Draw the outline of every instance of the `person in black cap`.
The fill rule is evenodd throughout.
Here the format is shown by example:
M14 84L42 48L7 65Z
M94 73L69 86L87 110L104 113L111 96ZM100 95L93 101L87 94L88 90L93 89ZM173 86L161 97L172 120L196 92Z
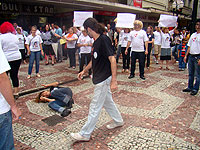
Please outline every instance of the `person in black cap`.
M52 109L60 113L62 117L64 117L68 116L71 112L72 104L74 104L74 100L72 98L73 94L71 89L67 87L61 87L57 86L60 84L57 82L55 82L50 84L44 85L45 84L41 85L45 87L50 87L50 91L44 91L40 92L38 96L36 97L35 101L36 103L45 102L49 102L48 106Z

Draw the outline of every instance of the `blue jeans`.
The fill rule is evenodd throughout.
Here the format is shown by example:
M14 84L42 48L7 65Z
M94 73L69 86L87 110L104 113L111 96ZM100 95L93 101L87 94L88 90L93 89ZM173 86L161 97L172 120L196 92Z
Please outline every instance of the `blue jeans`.
M172 47L172 54L176 60L177 62L178 60L178 52L177 51L178 45L176 45Z
M31 75L34 62L35 61L36 61L35 65L36 69L36 73L39 73L39 69L40 55L41 51L36 51L38 52L31 52L29 60L29 63L28 74Z
M60 113L62 113L63 112L65 108L64 107L68 105L62 101L56 100L57 101L53 101L48 104L49 107L54 110Z
M199 90L200 80L200 66L198 64L197 59L200 58L200 56L195 56L191 55L189 56L188 65L189 76L188 87L189 89L197 91ZM194 77L196 77L196 81L194 85L194 82Z
M14 146L13 132L12 125L12 115L11 111L7 111L9 112L0 115L0 150L13 150L15 149Z
M94 94L94 96L90 104L88 119L87 123L83 126L79 134L87 138L90 138L91 134L95 128L97 122L101 111L103 107L104 107L107 112L112 119L117 123L119 123L123 122L123 120L120 113L115 104L112 98L112 95L110 87L111 77L108 78L102 82L95 85Z
M180 55L179 60L179 68L181 68L185 69L186 67L186 63L184 61L184 57L181 57Z

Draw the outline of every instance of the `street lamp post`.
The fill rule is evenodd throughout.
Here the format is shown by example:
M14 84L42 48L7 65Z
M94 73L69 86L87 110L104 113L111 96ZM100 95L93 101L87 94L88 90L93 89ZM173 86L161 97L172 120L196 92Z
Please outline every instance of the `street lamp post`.
M172 4L173 12L173 16L175 11L176 13L177 17L179 13L181 13L184 6L184 2L181 0L174 0L174 2Z

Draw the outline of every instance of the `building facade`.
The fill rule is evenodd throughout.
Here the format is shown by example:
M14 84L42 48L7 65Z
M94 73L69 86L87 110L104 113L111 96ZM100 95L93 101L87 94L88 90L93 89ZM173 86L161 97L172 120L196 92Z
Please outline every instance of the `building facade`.
M94 11L94 17L100 22L105 24L110 23L115 19L118 12L125 12L132 13L136 14L137 18L138 19L144 22L144 27L147 27L149 25L157 25L160 14L168 14L173 15L172 4L174 0L161 0L163 1L157 0L28 0L30 1L24 0L2 0L0 4L0 21L1 23L5 21L17 22L21 26L27 29L32 25L37 25L42 26L47 23L51 23L56 21L62 25L66 25L67 27L72 26L73 20L73 11L79 10L80 11ZM184 0L184 7L179 15L179 21L180 19L183 26L187 26L189 20L190 20L192 12L193 0Z

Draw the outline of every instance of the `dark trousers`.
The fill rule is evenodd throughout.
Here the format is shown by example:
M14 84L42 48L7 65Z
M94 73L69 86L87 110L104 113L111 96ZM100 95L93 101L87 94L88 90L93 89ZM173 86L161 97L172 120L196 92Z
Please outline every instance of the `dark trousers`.
M131 75L135 75L136 61L137 58L139 61L139 65L140 77L144 76L144 72L145 60L144 62L145 58L145 52L136 52L132 51L131 54Z
M121 52L121 45L119 45L117 49L116 62L118 63Z
M147 59L146 66L147 67L151 66L150 65L150 58L152 47L148 47L148 53L149 54L145 55L145 62Z
M188 84L188 88L193 90L197 91L199 90L200 82L200 66L198 64L198 59L200 59L200 55L198 56L190 55L189 58L188 63L189 79ZM195 82L195 78L196 76L196 80Z
M69 58L70 63L70 67L76 67L76 57L75 59L76 48L67 48L67 50Z
M26 60L26 51L27 50L23 49L18 50L21 52L22 60Z
M8 62L10 63L9 64L11 68L12 69L8 71L7 74L10 73L10 79L11 77L13 87L19 87L19 84L18 73L21 63L21 59L13 61Z
M91 60L91 54L89 53L81 53L81 59L80 68L80 72L83 71L84 63L86 65L88 65ZM89 71L89 75L91 75L91 68ZM85 58L87 60L87 64L85 62Z
M65 44L62 44L63 57L64 56L67 60L68 56L67 48L65 48Z
M121 47L121 51L123 58L123 69L129 69L130 63L130 54L131 48L128 48L128 54L126 55L125 53L126 47Z

